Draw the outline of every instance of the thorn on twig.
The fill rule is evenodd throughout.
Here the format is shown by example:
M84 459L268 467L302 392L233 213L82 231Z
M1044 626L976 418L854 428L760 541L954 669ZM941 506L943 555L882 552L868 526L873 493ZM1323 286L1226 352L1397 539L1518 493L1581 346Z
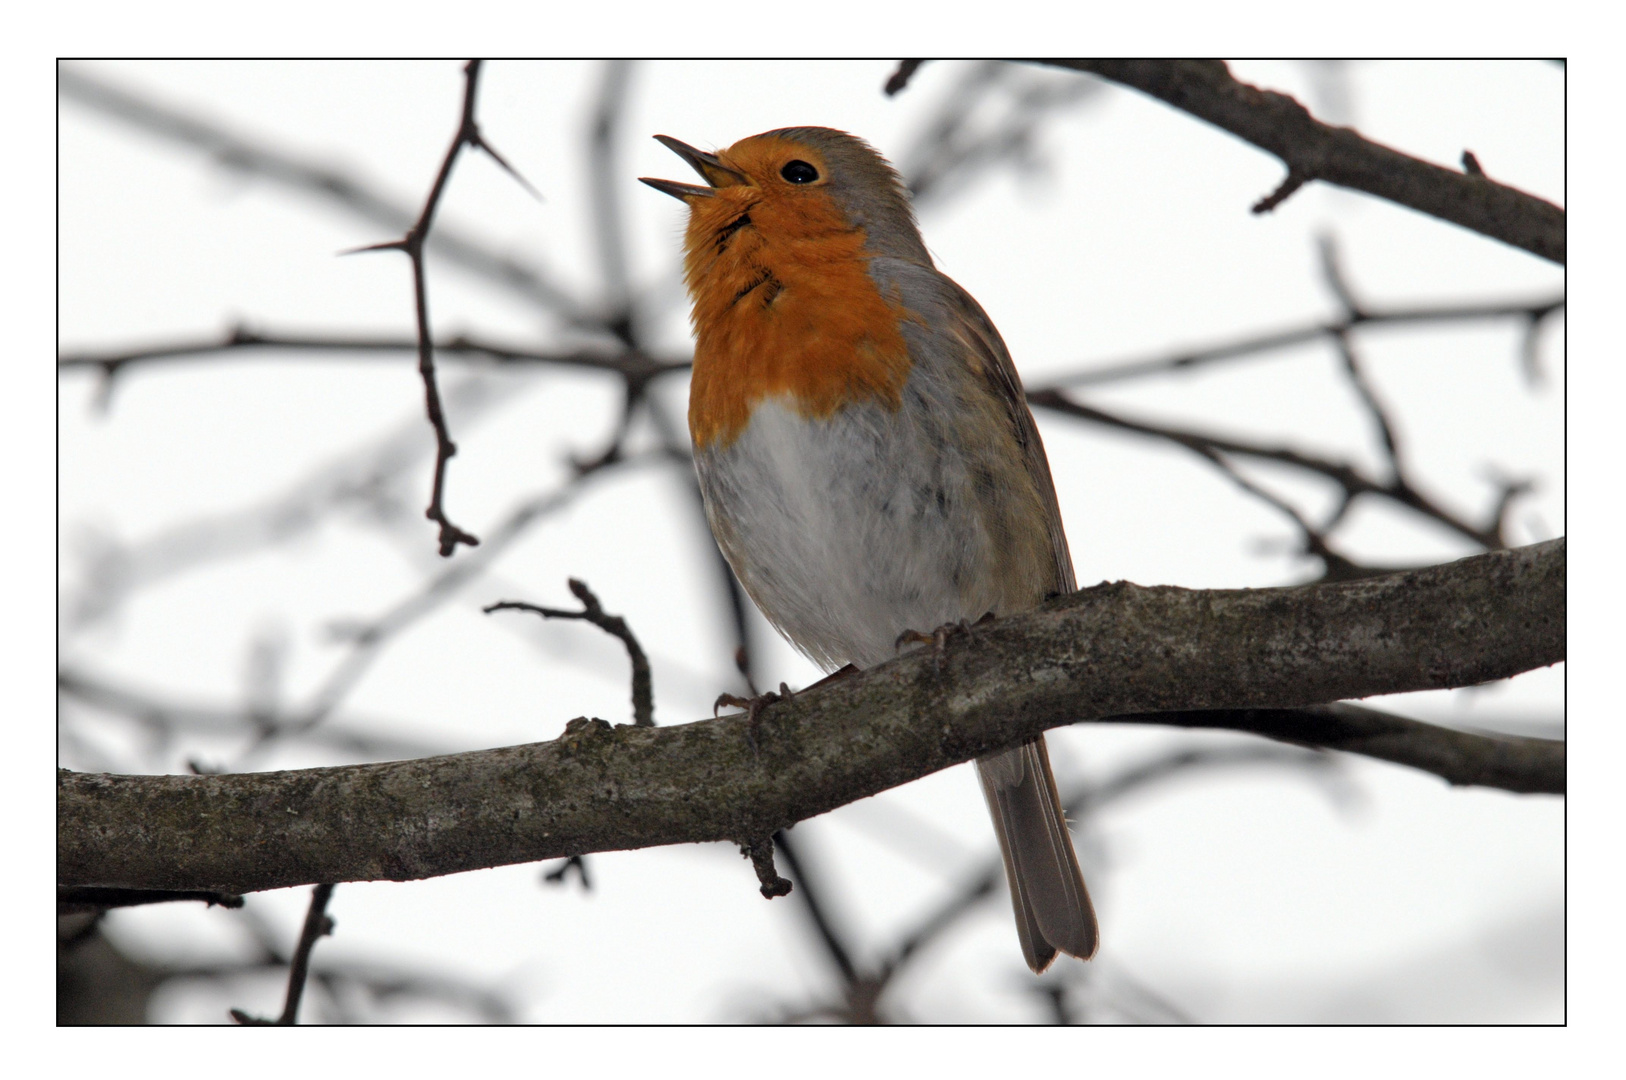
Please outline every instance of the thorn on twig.
M332 934L336 924L326 913L326 908L335 888L335 884L319 884L314 887L310 903L298 943L290 962L289 980L284 1009L280 1017L274 1020L255 1017L238 1009L229 1010L230 1019L241 1025L258 1026L293 1026L297 1021L297 1013L309 972L310 955L319 938Z
M898 67L884 84L883 91L886 96L892 97L904 90L915 74L927 61L923 59L906 59L900 61Z
M539 202L545 202L544 196L510 163L484 139L483 134L476 128L469 143L485 153L527 192Z
M438 552L443 557L450 557L459 545L475 547L480 539L451 522L443 506L446 468L457 448L451 440L442 408L434 364L434 347L430 327L423 249L458 156L465 147L484 151L535 195L534 189L484 140L475 117L481 60L473 59L464 67L465 87L459 127L447 151L417 220L400 239L354 249L358 251L400 250L410 258L413 274L420 376L425 388L426 412L436 435L437 450L431 498L424 515L439 525Z
M621 640L627 649L632 671L632 700L635 726L655 726L653 715L652 677L648 658L623 617L607 614L596 596L582 580L572 578L567 580L569 589L583 605L582 611L569 611L544 607L520 601L499 601L481 609L487 614L500 610L522 610L537 613L545 619L556 618L589 622Z
M579 855L572 855L562 861L552 869L543 873L543 881L552 885L562 885L573 869L584 891L590 892L592 888L586 857Z
M755 841L739 843L743 856L751 861L760 883L760 890L764 898L771 899L788 895L792 890L792 882L778 875L774 861L774 845L771 838L763 838Z
M1272 211L1314 177L1307 173L1292 168L1275 190L1251 206L1251 213L1258 215Z
M1461 157L1461 163L1465 174L1473 176L1482 176L1486 175L1476 156L1469 150L1464 150Z

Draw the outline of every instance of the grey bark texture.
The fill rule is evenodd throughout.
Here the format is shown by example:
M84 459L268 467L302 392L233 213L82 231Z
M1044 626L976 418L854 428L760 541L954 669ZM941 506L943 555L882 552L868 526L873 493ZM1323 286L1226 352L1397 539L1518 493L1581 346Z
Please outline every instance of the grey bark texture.
M1138 90L1223 129L1279 157L1288 169L1288 177L1276 193L1261 202L1255 211L1272 209L1306 181L1320 180L1371 194L1481 233L1563 265L1566 258L1566 213L1550 202L1477 173L1463 172L1429 163L1368 140L1352 129L1323 124L1291 96L1258 88L1234 79L1225 63L1217 60L1123 60L1049 59L1041 63L1089 72Z
M135 776L58 772L58 885L239 893L320 882L403 880L592 852L716 840L753 843L802 820L1068 723L1109 719L1193 724L1205 710L1255 710L1230 714L1228 726L1308 745L1332 745L1424 768L1460 783L1490 783L1518 790L1562 790L1562 746L1463 734L1411 722L1379 723L1340 711L1283 712L1369 695L1473 685L1559 662L1565 657L1565 541L1561 539L1400 574L1351 582L1253 590L1191 590L1110 582L1057 599L1035 612L979 626L938 653L927 647L766 709L752 747L742 716L657 728L577 720L552 742L379 764L235 775Z

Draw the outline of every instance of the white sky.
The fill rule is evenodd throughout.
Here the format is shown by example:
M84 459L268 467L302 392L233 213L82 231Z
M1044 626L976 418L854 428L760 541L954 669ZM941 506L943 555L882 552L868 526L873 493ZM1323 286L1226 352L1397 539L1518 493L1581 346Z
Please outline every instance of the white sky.
M1346 805L1294 772L1234 771L1150 790L1085 822L1078 839L1104 930L1096 977L1111 988L1133 979L1202 1021L1552 1021L1564 1018L1564 801L1448 787L1423 773L1348 759ZM1562 267L1372 198L1311 186L1265 218L1246 209L1281 180L1275 159L1144 97L1111 88L1039 128L1040 174L999 170L921 213L933 256L990 311L1030 387L1094 364L1300 323L1334 311L1316 270L1315 237L1335 234L1358 295L1374 304L1535 297L1563 287ZM539 887L534 865L421 882L341 885L331 908L340 928L317 957L408 961L511 989L531 1021L722 1021L803 1005L835 985L793 899L765 903L738 852L716 845L592 856L595 891ZM477 611L499 597L566 605L565 577L583 577L636 631L653 658L658 722L698 720L731 679L727 626L692 505L665 465L604 477L500 558L494 572L396 642L347 700L346 716L390 718L398 730L451 751L550 738L579 713L626 720L625 662L617 644L578 624L532 626ZM263 330L411 332L410 280L399 255L334 256L387 237L381 230L64 104L60 124L60 335L68 350L217 334L237 319ZM121 375L107 416L93 409L94 378L61 379L59 435L62 596L78 595L88 543L140 543L176 523L248 506L420 415L421 389L409 357L387 360L249 359L157 366ZM321 628L334 619L376 617L436 566L427 522L413 547L340 519L283 546L167 579L61 645L64 660L185 701L237 701L254 640L285 641L288 697L298 702L339 658ZM635 73L619 183L637 283L666 298L655 339L674 355L687 349L686 306L673 283L682 208L634 178L684 175L684 165L647 136L659 132L711 147L769 128L812 122L855 131L901 162L920 123L963 72L959 64L929 64L897 100L880 95L890 62L649 64ZM1524 384L1511 325L1376 331L1359 337L1369 376L1392 409L1419 484L1474 517L1490 502L1489 468L1542 481L1513 517L1516 543L1564 534L1564 321L1543 335L1544 386ZM1184 452L1040 414L1079 577L1203 587L1266 586L1305 579L1311 567L1260 543L1292 536L1287 523ZM454 126L462 80L456 63L104 63L85 68L299 153L341 162L408 204L422 199ZM538 204L485 160L460 162L441 220L550 270L579 297L597 288L581 145L595 64L491 63L479 107L484 133L546 196ZM1361 62L1347 68L1354 124L1370 137L1446 165L1469 147L1492 176L1564 203L1564 71L1550 64ZM970 769L958 768L797 827L860 954L887 944L993 850ZM482 536L518 500L562 481L564 454L597 450L618 404L611 378L549 370L495 378L494 405L477 416L455 413L448 507L454 520ZM1372 431L1324 345L1088 394L1104 406L1379 461ZM1040 1017L1002 896L922 959L889 999L903 1016L932 1021L1015 1021ZM436 332L557 343L556 324L444 263L429 265ZM1389 702L1400 712L1470 724L1564 715L1563 667L1487 688ZM156 956L225 955L239 945L231 914L175 906L115 914L118 940ZM1051 735L1059 776L1103 776L1168 747L1241 742L1151 729L1087 729ZM1338 533L1348 551L1374 562L1447 560L1471 548L1412 516L1368 507ZM177 988L159 1001L157 1020L220 1021L227 1006L275 1012L280 980L206 992ZM122 768L177 769L189 753L230 757L224 742L149 752L106 725L84 727ZM759 623L763 684L807 684L817 674ZM1236 63L1236 75L1316 103L1309 68L1291 63ZM292 938L308 894L301 888L250 898ZM1320 515L1330 493L1262 469L1250 473ZM405 484L414 512L429 488L426 462ZM293 767L336 759L277 754L257 767ZM681 416L679 379L662 388Z

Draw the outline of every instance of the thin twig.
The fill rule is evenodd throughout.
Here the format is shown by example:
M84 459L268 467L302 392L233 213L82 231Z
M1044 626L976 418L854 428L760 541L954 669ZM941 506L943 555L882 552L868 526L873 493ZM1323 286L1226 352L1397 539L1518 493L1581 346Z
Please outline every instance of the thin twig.
M417 211L376 190L364 179L330 164L270 145L269 141L240 134L219 123L154 100L78 65L58 64L58 91L64 98L163 139L201 150L224 168L266 180L323 199L369 223L391 230L406 228ZM543 269L492 251L474 239L442 225L427 242L431 252L512 292L583 330L602 329L593 317L548 277Z
M143 890L91 887L57 888L57 915L91 912L103 912L110 909L163 903L193 901L202 902L211 907L240 908L244 903L242 895L202 890Z
M470 60L465 67L465 88L459 128L445 156L419 217L402 239L357 249L361 251L398 250L408 255L412 265L420 374L424 383L427 415L435 431L437 450L431 499L424 515L439 525L438 550L443 557L449 557L458 545L478 546L479 539L452 523L443 508L446 467L457 451L446 425L435 374L433 341L430 329L423 247L456 161L465 147L483 151L529 190L529 185L483 137L475 117L481 60Z
M326 913L326 908L335 888L334 884L318 884L314 888L299 940L291 959L284 1010L276 1021L255 1018L239 1009L230 1009L229 1014L235 1022L245 1025L266 1025L291 1026L297 1023L297 1015L309 971L311 953L319 939L332 933L336 923Z
M1477 304L1425 305L1364 310L1356 320L1347 314L1341 318L1277 331L1269 331L1237 340L1163 355L1098 363L1052 381L1057 388L1102 384L1185 370L1227 361L1250 359L1262 354L1347 334L1358 326L1421 323L1464 322L1510 318L1522 321L1527 328L1538 327L1548 317L1566 307L1563 296L1534 300L1495 301ZM1527 370L1534 351L1527 343L1525 353Z
M1109 427L1165 439L1187 448L1213 463L1215 453L1230 454L1283 464L1322 476L1338 484L1349 500L1365 496L1382 496L1430 518L1488 550L1507 547L1494 519L1478 525L1436 503L1403 479L1381 481L1364 474L1356 466L1285 447L1248 442L1184 428L1130 420L1078 402L1055 388L1028 392L1029 404Z
M136 364L213 359L225 354L253 355L266 349L306 354L371 357L419 350L418 339L392 336L261 332L239 325L230 329L221 337L183 340L103 353L90 352L61 354L57 362L59 371L98 369L110 376ZM436 354L492 361L506 366L536 364L609 371L621 376L646 379L673 372L687 371L691 365L687 360L654 358L636 350L577 349L548 351L458 335L433 344Z
M891 97L896 95L905 89L918 70L928 61L924 59L905 59L900 61L896 69L884 84L883 91L886 96Z
M571 592L583 605L581 612L544 607L521 601L500 601L486 606L481 610L487 614L501 610L517 610L533 612L548 620L553 618L587 621L621 640L626 648L632 668L632 693L634 724L638 726L654 726L651 669L646 655L623 617L607 614L596 596L582 580L572 578L567 581Z
M446 601L481 573L501 552L527 532L532 525L569 504L579 494L585 481L597 473L576 474L554 491L525 500L489 533L487 543L466 559L453 564L377 618L348 632L352 649L334 668L313 694L294 724L276 729L250 747L250 752L260 750L271 738L301 734L325 720L337 708L393 638Z
M850 987L859 981L860 975L851 950L836 927L826 906L820 889L811 881L807 866L796 853L796 843L792 841L786 831L780 830L773 836L773 843L785 860L787 867L794 880L802 887L796 891L802 900L801 907L808 915L828 956L837 969L845 985Z
M588 188L605 294L605 326L629 347L634 339L630 276L619 193L624 187L617 153L632 69L632 60L605 60L596 104L591 118L587 159L589 178Z
M380 438L371 438L317 464L287 488L258 503L218 514L204 515L161 530L152 536L126 544L89 534L85 539L85 582L71 603L64 603L69 624L76 628L110 616L133 591L214 561L239 557L315 530L335 510L355 510L366 524L391 527L417 517L397 488L426 451L421 414ZM495 407L514 401L511 382L473 374L450 384L445 399L465 425L479 421Z
M1235 747L1177 750L1123 770L1098 783L1079 786L1064 798L1065 815L1071 822L1100 811L1104 806L1171 778L1206 769L1269 766L1311 767L1329 771L1336 768L1336 758L1272 746L1246 745ZM946 900L903 937L877 968L884 980L892 980L912 960L995 892L1004 877L1003 864L997 855L985 859Z
M586 856L573 855L561 861L557 866L543 874L543 881L557 886L563 884L570 872L574 871L584 891L590 892L592 888Z
M1100 94L1101 86L1096 81L1052 77L997 61L985 61L966 66L904 151L899 163L917 209L958 189L995 167L1008 164L1028 173L1036 171L1042 163L1036 149L1041 125L1053 116Z
M285 732L303 723L307 716L289 709L269 716L252 717L243 706L198 705L157 694L137 691L79 667L59 669L56 681L59 693L101 713L125 717L149 729L210 736L252 734L256 738L265 738L267 732ZM300 733L328 747L375 759L431 756L445 751L446 747L389 733L405 726L388 718L371 718L359 723L352 717L352 725L342 725L330 720L314 730L306 729Z
M1226 457L1210 449L1192 446L1193 451L1210 462L1240 489L1268 504L1291 519L1301 533L1303 553L1321 559L1323 563L1322 581L1346 581L1392 573L1405 568L1366 566L1357 563L1333 549L1326 535L1332 524L1322 530L1312 525L1290 503L1245 477ZM1347 497L1333 516L1333 524L1342 518L1350 501Z

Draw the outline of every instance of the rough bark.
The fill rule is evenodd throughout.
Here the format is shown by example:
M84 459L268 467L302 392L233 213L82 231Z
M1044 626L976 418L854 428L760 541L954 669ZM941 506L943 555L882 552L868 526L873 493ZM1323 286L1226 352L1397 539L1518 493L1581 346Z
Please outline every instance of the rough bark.
M1421 160L1368 140L1352 129L1322 123L1292 97L1237 81L1222 60L1121 60L1051 59L1038 62L1092 73L1143 92L1221 128L1279 157L1289 171L1282 185L1254 209L1259 213L1273 208L1306 182L1319 180L1365 192L1487 235L1563 265L1566 258L1566 211L1541 198L1475 173L1453 170Z
M1561 539L1382 578L1273 589L1199 591L1111 582L1056 599L1037 612L980 626L937 654L927 647L766 709L752 747L741 716L655 729L576 720L553 742L381 764L237 775L131 776L58 772L58 885L242 892L322 882L415 878L598 851L716 840L756 843L799 821L1065 724L1163 711L1178 725L1200 710L1283 710L1378 694L1473 685L1559 662L1565 655L1565 542ZM1506 740L1450 733L1451 754L1498 758L1496 769L1440 768L1442 742L1391 731L1333 744L1431 770L1461 782L1495 782L1522 771ZM1324 724L1259 712L1259 733L1315 746ZM1552 773L1550 747L1523 771Z

